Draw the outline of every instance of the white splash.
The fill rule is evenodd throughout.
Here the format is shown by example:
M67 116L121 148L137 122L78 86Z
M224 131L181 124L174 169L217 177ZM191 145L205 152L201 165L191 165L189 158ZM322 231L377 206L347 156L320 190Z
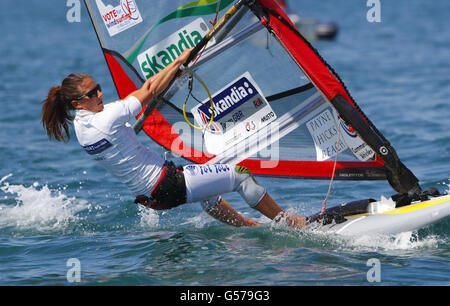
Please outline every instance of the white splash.
M138 205L138 213L140 216L140 226L144 228L155 228L159 227L159 217L158 213L154 210L141 205Z
M343 248L348 249L353 249L357 251L375 251L383 253L390 253L398 251L411 251L437 248L442 242L440 238L434 235L429 235L425 237L419 237L416 231L410 231L392 235L371 235L358 237L354 237L347 239Z
M447 188L446 193L450 193L450 182L448 183L443 183L443 185L447 186ZM447 180L450 181L450 179Z
M41 232L45 232L57 230L64 230L71 221L76 221L80 219L77 215L82 210L88 209L88 202L74 198L70 198L59 191L53 191L49 189L47 185L40 187L38 182L34 182L30 187L9 184L6 180L13 175L9 174L0 179L1 189L5 194L2 203L12 198L16 204L0 204L0 228L11 228L15 231L30 230Z

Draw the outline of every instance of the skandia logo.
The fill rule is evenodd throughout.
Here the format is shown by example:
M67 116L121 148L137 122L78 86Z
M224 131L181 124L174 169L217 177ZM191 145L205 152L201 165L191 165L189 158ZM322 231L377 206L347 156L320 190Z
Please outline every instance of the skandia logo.
M139 65L145 77L149 78L156 74L172 62L186 49L196 46L206 34L209 30L206 23L202 18L198 18L191 23L180 29L155 45L151 47L139 55L138 58ZM214 43L214 38L209 42Z
M248 79L247 77L242 77L232 84L222 90L212 98L214 106L214 121L220 120L224 116L229 113L242 104L258 95L258 91ZM203 120L209 121L211 117L211 105L207 100L203 105L198 108L198 112Z

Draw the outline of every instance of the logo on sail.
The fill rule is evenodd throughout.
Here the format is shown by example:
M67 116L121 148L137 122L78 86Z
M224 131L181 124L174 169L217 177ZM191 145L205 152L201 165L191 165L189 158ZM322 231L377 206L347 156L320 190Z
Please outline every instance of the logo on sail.
M110 5L105 5L102 0L96 0L97 6L110 36L113 36L125 30L130 28L139 23L143 21L142 17L134 0L120 0L120 4L118 6L114 7Z
M163 40L154 45L142 53L137 58L141 69L146 79L156 74L172 62L187 48L195 47L208 32L209 30L205 21L201 18L198 18L191 23L180 29ZM211 39L209 43L214 43L215 39Z
M342 138L342 133L340 137L339 136L338 126L335 124L335 120L332 114L329 110L325 110L307 122L306 126L311 135L315 145L316 152L316 156L318 161L324 161L329 159L339 153L347 149L347 145Z
M251 82L244 76L235 82L228 86L223 89L212 98L214 103L214 120L219 120L223 117L228 114L235 109L245 102L254 97L258 95L258 92ZM211 113L211 108L210 103L207 102L198 108L199 112L209 120ZM262 102L255 98L261 105Z
M350 130L350 127L345 124L342 120L340 120L338 115L334 109L333 111L333 115L336 121L339 122L341 128L344 132L342 134L342 138L355 156L356 156L358 160L362 161L366 161L375 158L375 152L357 135L355 131Z
M346 125L343 121L340 121L340 126L345 133L350 137L355 138L357 137L357 135L354 131L350 130L350 127Z
M262 129L269 124L276 120L277 116L267 101L259 87L249 72L245 72L212 95L213 107L211 111L211 104L209 99L205 99L202 103L195 106L190 110L199 126L208 127L204 136L206 147L209 153L218 154L234 146L243 145L243 140L252 137L257 138ZM213 121L209 125L212 115L214 111Z

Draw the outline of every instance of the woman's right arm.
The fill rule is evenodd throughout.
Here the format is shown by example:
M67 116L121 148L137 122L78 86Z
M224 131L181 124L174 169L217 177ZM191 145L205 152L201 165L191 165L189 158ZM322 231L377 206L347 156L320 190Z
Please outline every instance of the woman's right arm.
M129 95L130 96L135 96L141 103L143 108L147 105L155 98L166 89L167 85L168 86L178 70L180 66L184 64L188 58L193 48L191 48L183 51L181 55L161 71L154 76L146 80L142 87Z

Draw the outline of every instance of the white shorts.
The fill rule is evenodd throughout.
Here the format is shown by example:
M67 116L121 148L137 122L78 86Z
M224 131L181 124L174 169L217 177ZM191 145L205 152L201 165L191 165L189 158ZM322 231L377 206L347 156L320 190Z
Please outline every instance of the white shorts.
M220 195L235 191L239 192L242 197L250 207L254 207L259 203L266 193L265 189L257 183L248 169L243 167L226 164L204 164L202 165L188 165L183 167L184 178L185 176L187 203L192 202L201 201L204 209L208 210L217 205L220 199Z

